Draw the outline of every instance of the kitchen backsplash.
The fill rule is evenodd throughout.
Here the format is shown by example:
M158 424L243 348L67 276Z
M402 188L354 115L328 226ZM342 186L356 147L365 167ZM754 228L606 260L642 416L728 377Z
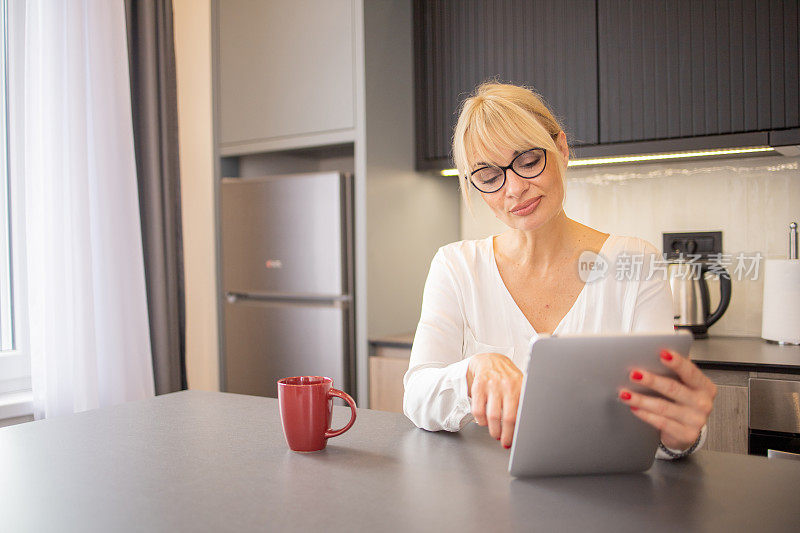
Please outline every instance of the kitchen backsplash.
M728 159L682 163L610 166L568 170L565 211L571 218L602 231L644 238L662 250L662 232L723 231L723 254L732 254L733 267L740 253L751 266L756 252L760 252L763 258L785 257L788 252L788 223L800 219L800 157L769 156L744 159ZM756 280L751 280L754 271L740 280L734 275L731 304L724 316L710 328L710 335L760 336L764 264L761 260ZM475 239L502 232L505 228L493 215L477 195L473 195L473 216L463 205L461 211L461 239ZM717 306L718 284L711 281L712 307Z

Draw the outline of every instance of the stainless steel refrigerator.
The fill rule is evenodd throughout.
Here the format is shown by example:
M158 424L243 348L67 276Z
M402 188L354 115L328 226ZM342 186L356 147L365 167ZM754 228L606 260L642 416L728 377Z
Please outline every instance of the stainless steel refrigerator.
M224 352L222 369L224 389L228 392L277 397L277 380L283 377L302 375L324 375L334 379L334 386L356 397L353 307L352 176L336 172L245 178L223 178L221 186L221 255L224 302Z

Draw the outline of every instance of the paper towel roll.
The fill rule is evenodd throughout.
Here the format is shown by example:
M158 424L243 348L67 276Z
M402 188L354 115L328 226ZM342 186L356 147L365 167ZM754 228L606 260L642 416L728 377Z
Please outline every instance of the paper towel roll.
M767 259L765 262L762 325L762 338L771 341L796 344L800 344L800 259Z

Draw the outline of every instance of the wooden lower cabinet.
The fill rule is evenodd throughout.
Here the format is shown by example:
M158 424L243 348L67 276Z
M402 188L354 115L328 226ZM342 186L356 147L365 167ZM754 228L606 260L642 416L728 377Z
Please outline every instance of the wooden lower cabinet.
M748 392L748 384L751 372L738 370L707 369L701 368L704 374L716 384L718 393L714 404L714 408L707 422L708 434L704 449L733 453L747 454L748 446L748 423L749 419Z
M409 366L408 358L373 356L369 358L370 390L370 409L402 413L403 391L403 377Z
M708 420L708 434L705 449L709 450L743 454L747 454L748 448L748 387L725 385L717 385L718 391L714 408Z

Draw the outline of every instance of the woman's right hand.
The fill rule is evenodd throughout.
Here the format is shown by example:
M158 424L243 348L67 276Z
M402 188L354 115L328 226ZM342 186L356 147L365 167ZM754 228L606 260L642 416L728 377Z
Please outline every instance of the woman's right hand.
M506 448L511 448L517 411L523 378L523 374L511 360L504 355L496 353L482 353L472 357L468 366L467 375L468 390L472 399L471 410L476 422L482 426L488 425L490 434Z

